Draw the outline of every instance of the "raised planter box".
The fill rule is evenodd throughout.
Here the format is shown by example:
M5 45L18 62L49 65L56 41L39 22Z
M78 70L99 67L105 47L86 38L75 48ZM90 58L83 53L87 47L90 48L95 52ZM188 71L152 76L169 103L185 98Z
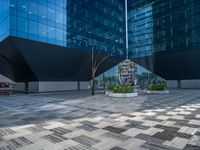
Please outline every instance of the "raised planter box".
M146 90L145 93L148 94L169 94L169 90L159 91L152 91Z
M122 98L134 97L138 96L138 93L137 92L131 93L114 93L109 91L109 93L107 90L106 94L111 97L115 97Z

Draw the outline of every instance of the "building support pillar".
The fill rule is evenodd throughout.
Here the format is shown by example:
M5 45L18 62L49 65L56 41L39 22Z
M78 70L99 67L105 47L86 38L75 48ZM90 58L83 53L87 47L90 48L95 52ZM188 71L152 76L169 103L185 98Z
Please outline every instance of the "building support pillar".
M77 81L77 90L80 91L80 81Z
M25 93L28 94L29 92L29 82L25 82Z
M177 88L180 89L181 89L181 80L177 80Z

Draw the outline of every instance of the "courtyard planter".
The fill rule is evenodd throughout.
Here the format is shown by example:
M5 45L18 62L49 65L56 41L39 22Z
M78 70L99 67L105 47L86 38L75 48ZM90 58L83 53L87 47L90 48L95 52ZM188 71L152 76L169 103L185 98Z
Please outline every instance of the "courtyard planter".
M138 94L137 92L131 93L114 93L111 91L107 91L106 94L111 97L125 98L135 97L139 95Z
M147 94L162 94L160 95L165 94L169 94L169 90L155 91L146 90L144 93Z
M147 90L145 90L145 93L148 94L169 94L169 90L167 90L167 84L164 82L161 82L157 83L153 83L149 84Z

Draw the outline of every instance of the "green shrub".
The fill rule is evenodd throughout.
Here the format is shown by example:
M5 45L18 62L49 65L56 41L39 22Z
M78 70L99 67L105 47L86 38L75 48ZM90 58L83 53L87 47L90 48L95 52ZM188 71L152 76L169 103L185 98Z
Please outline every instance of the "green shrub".
M167 89L167 87L166 83L156 83L158 84L153 83L153 84L148 85L148 90L151 91L162 91Z
M112 90L113 91L115 87L113 84L108 84L110 85L107 85L108 90Z
M115 86L113 92L116 93L133 93L134 92L134 88L130 86Z

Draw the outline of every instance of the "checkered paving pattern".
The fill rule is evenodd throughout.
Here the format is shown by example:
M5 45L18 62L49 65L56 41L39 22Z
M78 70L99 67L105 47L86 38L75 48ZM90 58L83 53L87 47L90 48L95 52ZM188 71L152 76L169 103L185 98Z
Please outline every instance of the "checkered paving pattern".
M111 98L101 94L92 97L88 92L72 92L60 93L42 94L24 95L0 96L0 150L200 150L200 90L174 90L168 95L143 95L133 98Z

